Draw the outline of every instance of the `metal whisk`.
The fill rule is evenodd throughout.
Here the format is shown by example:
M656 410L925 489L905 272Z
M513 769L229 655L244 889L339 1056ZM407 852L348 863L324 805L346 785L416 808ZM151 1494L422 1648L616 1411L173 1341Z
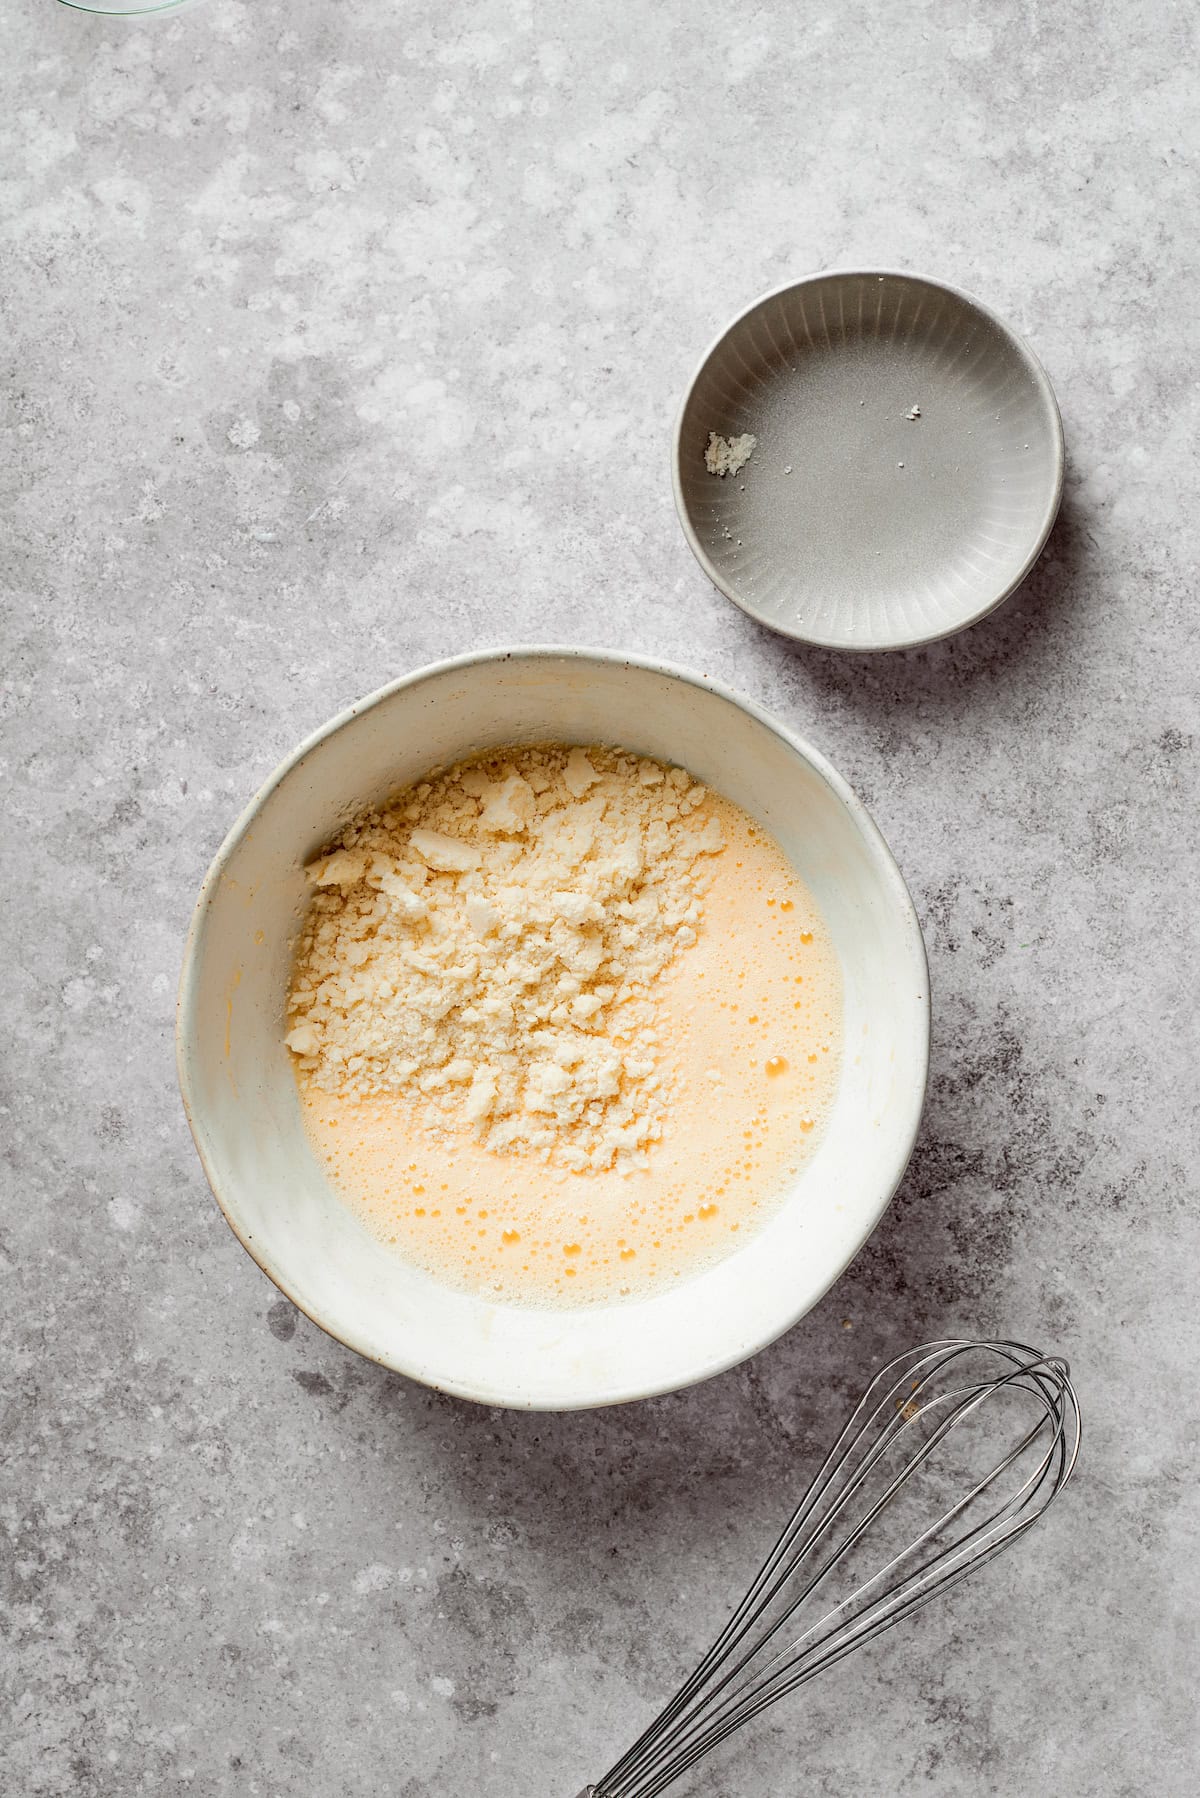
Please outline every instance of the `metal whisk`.
M1080 1412L1066 1362L1015 1342L951 1340L924 1345L891 1361L871 1382L753 1584L699 1666L629 1751L579 1798L655 1798L708 1752L769 1705L890 1628L1005 1548L1038 1521L1075 1469L1081 1434Z

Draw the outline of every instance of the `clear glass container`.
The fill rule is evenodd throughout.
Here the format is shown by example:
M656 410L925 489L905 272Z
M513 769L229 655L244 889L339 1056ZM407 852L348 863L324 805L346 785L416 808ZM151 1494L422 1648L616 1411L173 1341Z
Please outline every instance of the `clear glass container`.
M68 8L96 15L131 18L182 10L196 4L198 0L59 0Z

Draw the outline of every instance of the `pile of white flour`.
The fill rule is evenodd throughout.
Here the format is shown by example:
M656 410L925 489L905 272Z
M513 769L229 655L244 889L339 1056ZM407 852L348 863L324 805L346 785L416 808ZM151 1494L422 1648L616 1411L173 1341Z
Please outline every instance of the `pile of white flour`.
M298 947L289 1004L289 1043L303 1074L325 1091L352 1097L404 1094L423 1097L428 1122L468 1121L493 1150L529 1150L574 1170L645 1167L648 1146L661 1135L670 1097L655 1022L654 982L676 955L696 941L710 861L725 843L706 791L681 770L609 750L541 746L489 755L422 782L356 819L306 872L316 891Z

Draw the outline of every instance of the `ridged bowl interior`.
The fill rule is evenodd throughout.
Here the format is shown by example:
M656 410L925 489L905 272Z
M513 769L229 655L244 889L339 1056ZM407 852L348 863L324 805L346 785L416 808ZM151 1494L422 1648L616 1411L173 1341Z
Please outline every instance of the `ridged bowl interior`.
M918 276L871 272L823 274L767 295L733 323L705 357L681 408L675 443L675 500L691 547L716 586L754 617L791 637L836 648L883 649L929 642L977 621L1018 587L1040 553L1058 511L1063 469L1063 432L1051 385L1033 353L988 310L960 292ZM710 432L729 439L752 433L758 444L741 472L717 477L705 465Z

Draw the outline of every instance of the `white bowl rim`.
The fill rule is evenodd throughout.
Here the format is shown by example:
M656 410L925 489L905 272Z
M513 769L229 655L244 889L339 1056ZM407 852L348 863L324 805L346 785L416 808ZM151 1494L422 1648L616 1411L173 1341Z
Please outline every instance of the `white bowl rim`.
M877 1228L907 1170L923 1116L928 1079L931 1005L927 952L912 896L885 839L861 800L821 753L755 702L721 682L653 656L576 645L524 644L471 651L419 667L363 697L309 734L269 775L227 832L202 881L187 932L177 997L175 1041L177 1074L183 1108L210 1191L237 1241L272 1284L325 1334L370 1361L450 1396L486 1405L525 1409L581 1410L651 1398L703 1382L749 1360L788 1331L821 1302ZM198 993L198 951L213 896L228 863L271 795L314 749L394 694L470 666L521 659L593 661L658 674L720 697L750 715L813 767L840 801L855 824L879 874L903 916L923 999L920 1040L915 1047L912 1118L891 1185L882 1191L864 1229L818 1291L810 1291L796 1311L769 1319L751 1341L697 1366L686 1378L658 1382L652 1377L627 1391L590 1395L549 1407L525 1400L505 1401L458 1381L436 1381L356 1339L355 1331L335 1328L296 1297L270 1255L253 1240L239 1218L236 1200L223 1194L205 1143L190 1067L190 1050Z
M695 365L679 406L672 434L672 488L677 515L689 547L706 576L719 591L756 622L787 639L821 648L870 654L924 647L957 634L992 614L1023 584L1042 553L1060 509L1065 477L1065 439L1058 399L1044 366L1026 339L990 306L959 285L911 269L844 267L833 266L784 282L759 294L716 333ZM842 279L890 279L931 287L951 296L984 316L1011 345L1047 407L1054 448L1055 475L1031 549L1017 574L990 598L945 628L922 635L849 639L838 635L825 636L783 625L766 614L724 577L707 553L693 525L683 495L681 474L683 422L693 391L718 348L750 314L773 299L831 278Z

